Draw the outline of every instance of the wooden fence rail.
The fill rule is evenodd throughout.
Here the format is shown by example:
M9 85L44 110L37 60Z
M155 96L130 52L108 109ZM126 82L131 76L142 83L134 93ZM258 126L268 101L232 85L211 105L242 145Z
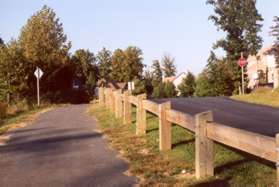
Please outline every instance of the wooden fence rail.
M136 126L136 135L144 135L146 132L146 111L151 112L159 117L159 144L160 150L171 150L171 124L177 124L195 134L195 166L196 178L200 178L214 175L214 167L213 162L214 158L213 149L213 141L218 142L223 144L248 153L266 160L276 163L277 173L277 186L279 186L279 133L274 138L251 132L231 127L214 122L214 117L211 111L207 111L197 114L194 116L171 109L171 103L169 102L159 104L146 99L146 94L135 96L131 95L130 90L123 93L119 90L114 92L108 88L99 88L99 104L105 106L116 114L116 117L123 119L124 124L131 124L132 105L135 105L137 109Z

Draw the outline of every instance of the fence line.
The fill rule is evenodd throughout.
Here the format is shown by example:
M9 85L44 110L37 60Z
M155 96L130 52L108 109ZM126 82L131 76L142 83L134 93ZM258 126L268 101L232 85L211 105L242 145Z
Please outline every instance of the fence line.
M127 91L122 94L120 90L115 91L114 95L111 88L100 88L99 89L99 104L115 112L117 118L123 119L123 124L130 124L132 112L131 106L135 105L137 109L136 126L136 135L144 135L146 132L146 111L153 113L159 117L159 144L160 150L171 150L171 123L181 126L195 134L195 166L196 178L201 178L207 176L213 176L214 172L213 159L214 161L213 146L213 141L218 142L267 160L276 163L277 173L277 184L279 187L279 132L274 138L251 132L231 127L214 122L214 117L211 111L206 111L195 115L194 117L188 114L171 109L171 103L167 102L160 104L147 100L145 94L133 96L130 91Z

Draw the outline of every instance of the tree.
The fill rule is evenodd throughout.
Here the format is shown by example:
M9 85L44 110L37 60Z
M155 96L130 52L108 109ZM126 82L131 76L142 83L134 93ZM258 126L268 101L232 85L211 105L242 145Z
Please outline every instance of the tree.
M277 16L275 16L274 19L274 26L271 27L271 34L274 38L275 36L274 48L274 52L276 57L277 65L279 65L279 17Z
M153 69L152 73L153 81L153 85L156 85L160 83L161 81L162 83L162 73L163 75L162 70L160 64L161 63L157 60L154 60L152 64L152 71Z
M35 90L35 79L33 74L36 67L40 67L44 72L44 75L41 80L42 84L41 85L43 93L50 91L53 86L51 84L52 80L50 80L51 74L61 67L61 65L69 61L69 57L68 52L71 46L70 42L67 42L67 38L63 31L62 25L53 10L47 6L43 6L43 8L37 12L32 16L28 20L26 25L22 29L19 38L19 43L21 50L22 48L23 55L27 62L25 67L27 75L30 91Z
M96 59L93 53L88 50L80 49L76 51L72 58L73 63L75 64L75 74L76 78L82 81L82 83L87 87L85 88L91 92L93 91L96 85L98 77L97 72Z
M154 98L169 98L176 97L177 93L175 86L172 82L162 82L160 83L155 87L154 88L152 96Z
M214 45L212 49L222 48L226 53L226 57L225 61L229 64L228 69L233 73L234 92L238 91L238 87L241 81L241 70L236 62L240 56L242 51L246 57L250 54L255 55L262 45L262 38L258 34L261 30L262 25L258 22L263 21L262 17L258 12L256 8L256 0L207 0L207 4L212 5L214 9L215 14L210 16L209 18L218 28L226 33L226 37L217 41Z
M142 76L144 65L142 62L143 58L142 57L142 50L137 47L133 46L130 46L126 48L125 53L125 58L126 56L125 63L125 70L126 68L125 75L125 81L131 81L134 79L141 79L142 77Z
M110 78L112 62L112 56L110 51L105 48L102 49L102 50L98 52L97 57L96 56L97 60L99 73L100 78L108 79Z
M146 93L146 89L145 86L144 81L140 80L141 79L136 79L132 82L134 82L135 89L133 90L133 94L137 95L140 94Z
M186 77L184 78L183 79L181 83L178 87L179 92L180 96L185 97L193 96L195 89L195 76L190 72L188 72Z
M162 65L163 69L162 67L164 74L164 76L167 77L175 76L176 72L176 68L174 62L175 61L174 58L173 59L170 55L166 54L165 54L162 59Z
M207 76L205 70L204 72L200 74L196 80L196 86L194 95L199 97L214 96L213 90L210 84Z
M4 45L0 46L0 99L4 100L6 98L8 103L10 103L10 100L14 98L18 98L20 94L24 94L24 92L28 91L27 88L27 83L26 74L24 66L26 65L25 60L22 54L21 48L19 46L17 41L16 40L12 40L6 45Z
M111 78L115 81L121 82L125 81L127 76L126 77L127 71L125 61L126 56L125 55L124 51L121 49L117 49L113 52L112 59L112 65Z

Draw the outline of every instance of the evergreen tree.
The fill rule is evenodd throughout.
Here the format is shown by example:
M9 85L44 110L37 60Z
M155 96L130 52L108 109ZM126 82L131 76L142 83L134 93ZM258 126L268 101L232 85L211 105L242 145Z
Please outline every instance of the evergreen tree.
M195 91L194 95L199 97L214 96L213 89L212 90L212 85L210 85L209 80L205 71L201 73L196 80L196 81L195 85L196 83Z
M152 64L152 71L153 69L152 73L153 81L153 85L159 84L162 80L162 70L160 64L161 63L157 60L154 60Z
M186 77L184 78L183 79L181 83L178 87L179 92L180 96L185 97L193 96L193 95L195 91L195 76L190 72L188 72Z
M163 69L162 67L164 74L164 76L167 77L175 76L176 72L176 67L174 63L175 59L170 56L171 55L165 54L162 59L162 65Z
M258 34L261 30L262 25L258 23L263 20L261 15L258 12L256 8L256 0L207 0L207 4L213 5L215 14L210 16L209 18L218 28L226 33L226 37L222 39L217 41L214 45L213 49L222 48L226 53L226 57L225 61L229 64L228 68L233 74L232 78L234 85L234 91L237 92L241 81L241 71L240 67L236 63L240 56L242 51L246 57L251 54L255 55L262 45L262 38Z
M110 78L112 62L111 52L105 48L102 49L102 50L98 52L97 57L98 68L99 72L100 78L108 79Z

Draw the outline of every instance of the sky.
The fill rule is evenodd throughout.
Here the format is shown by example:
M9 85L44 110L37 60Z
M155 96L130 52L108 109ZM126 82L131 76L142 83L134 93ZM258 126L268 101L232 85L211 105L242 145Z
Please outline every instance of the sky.
M208 16L213 13L213 8L205 3L206 0L119 0L11 0L0 0L0 37L6 42L13 38L17 38L21 29L26 23L28 18L37 11L42 8L43 5L47 5L53 8L62 23L64 28L64 32L72 43L71 53L80 48L88 49L96 54L103 46L112 51L118 48L125 48L132 45L140 48L143 52L144 63L150 67L153 60L160 59L166 53L174 57L178 72L190 71L196 74L200 73L206 64L213 43L217 40L223 37L223 33L217 31L216 27L208 20ZM273 43L273 39L269 34L270 28L273 24L272 21L274 16L279 16L279 0L257 0L257 8L264 19L262 32L260 34L263 38L265 47Z

